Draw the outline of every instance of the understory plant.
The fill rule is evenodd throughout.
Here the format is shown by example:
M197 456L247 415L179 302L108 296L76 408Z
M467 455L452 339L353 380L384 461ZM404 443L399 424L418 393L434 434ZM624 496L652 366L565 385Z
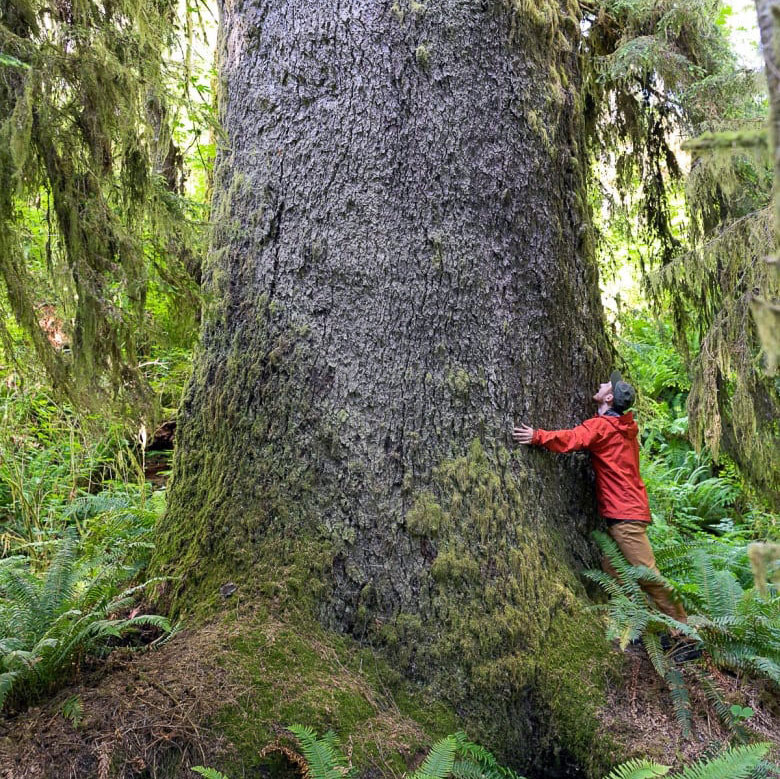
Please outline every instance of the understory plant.
M762 762L770 746L763 743L726 749L717 756L691 764L680 772L669 774L670 767L642 759L634 759L615 767L605 779L650 779L666 776L670 779L763 779L770 776L771 766ZM458 732L437 741L419 767L407 776L411 779L524 779L508 768L500 765L487 749L468 740L466 733ZM297 740L301 750L300 756L285 749L286 754L298 762L301 773L309 779L342 779L356 774L349 758L341 749L338 737L331 731L320 737L310 728L295 724L289 728ZM217 770L196 765L192 770L208 779L230 779Z
M674 544L658 551L657 561L663 572L673 577L668 579L645 567L629 565L612 538L596 531L594 537L602 551L619 575L618 580L601 571L587 571L586 575L601 586L610 598L603 608L607 614L607 637L618 640L622 650L630 643L640 639L653 666L668 686L677 718L686 734L690 730L691 712L689 691L683 675L675 665L673 651L663 651L663 635L672 629L701 642L709 658L718 666L751 675L761 675L780 687L780 598L775 587L767 586L765 595L725 566L729 562L738 570L750 570L741 553L722 554L725 547L707 539ZM690 613L688 624L681 623L651 607L640 585L641 580L662 583L680 596ZM736 735L745 737L744 728L720 694L713 679L701 662L695 672L705 694L726 726Z
M652 779L665 776L669 779L761 779L774 775L772 766L762 762L769 748L769 744L755 744L728 749L712 759L698 761L686 767L682 771L669 774L670 767L643 759L634 759L615 768L605 779Z
M113 512L135 513L134 524L141 528L150 526L154 519L142 514L149 509L158 510L156 506L146 507L146 499L149 494L135 446L124 427L115 421L75 414L67 404L58 403L40 386L0 393L0 555L23 553L43 565L51 559L52 544L69 527L76 527L84 535L83 522L93 522L98 515Z
M19 555L0 559L0 707L23 705L54 689L88 656L103 656L120 640L128 640L131 634L146 626L154 627L161 638L171 634L171 625L165 617L151 614L135 614L130 611L142 591L156 580L128 586L135 571L110 554L102 553L83 554L75 531L70 531L56 543L56 553L46 569L38 573L29 557Z

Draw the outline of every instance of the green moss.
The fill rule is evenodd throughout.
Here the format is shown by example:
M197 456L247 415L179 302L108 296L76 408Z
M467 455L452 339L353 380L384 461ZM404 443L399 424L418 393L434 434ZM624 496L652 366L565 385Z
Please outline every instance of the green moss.
M331 501L341 499L338 486L315 485L307 454L315 447L328 456L341 457L339 431L344 422L343 408L326 414L313 408L305 373L310 362L310 333L290 318L286 308L265 296L255 302L254 321L236 334L218 324L206 326L224 357L215 366L206 355L197 360L183 404L198 409L179 429L168 509L158 528L153 569L174 579L174 611L187 611L194 605L204 614L219 603L219 586L232 580L254 595L278 582L287 600L299 597L311 610L325 592L329 578L325 573L341 546L353 540L346 534L327 534L316 519ZM305 420L306 438L286 435L290 419ZM212 312L218 319L224 312Z
M447 519L440 506L430 492L422 492L416 499L412 507L406 515L406 524L408 531L414 535L422 537L435 537Z
M447 551L438 555L431 568L431 574L435 581L440 582L449 581L467 586L478 584L480 576L480 569L475 560L469 557L467 553L459 553L452 551Z
M415 58L417 62L423 69L427 69L430 63L430 52L428 47L424 44L417 45L415 52Z
M566 611L562 611L553 619L545 644L545 651L540 654L536 677L536 687L542 706L549 712L551 727L550 736L555 743L565 743L567 749L591 776L603 776L621 757L619 747L610 736L600 730L598 711L604 701L606 681L611 676L618 680L621 656L616 653L607 654L597 660L594 673L594 647L604 647L603 628L600 621L585 613L575 604L569 604Z
M353 764L362 773L372 771L399 775L408 770L407 759L430 744L432 740L459 728L459 721L451 709L440 702L432 702L406 682L371 651L359 648L354 641L324 630L316 623L301 617L292 622L283 622L272 616L250 618L244 614L235 618L240 624L240 634L230 640L224 652L225 667L231 672L238 687L246 691L236 701L220 708L215 714L213 725L235 749L237 755L218 768L241 776L269 762L258 753L271 742L286 741L282 728L295 723L307 724L320 732L333 729L351 743ZM230 629L231 617L226 617L226 631Z
M461 367L455 368L449 370L446 376L446 383L451 395L464 401L468 400L472 386L477 385L484 387L486 383L484 376L477 376L470 374Z

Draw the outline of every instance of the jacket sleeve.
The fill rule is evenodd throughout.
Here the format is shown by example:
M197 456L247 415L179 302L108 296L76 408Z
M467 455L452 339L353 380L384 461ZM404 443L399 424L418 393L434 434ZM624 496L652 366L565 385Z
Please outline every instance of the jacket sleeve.
M546 431L542 429L535 429L531 442L535 445L539 445L557 453L570 452L590 448L602 438L602 431L597 420L588 420L582 424L571 429Z

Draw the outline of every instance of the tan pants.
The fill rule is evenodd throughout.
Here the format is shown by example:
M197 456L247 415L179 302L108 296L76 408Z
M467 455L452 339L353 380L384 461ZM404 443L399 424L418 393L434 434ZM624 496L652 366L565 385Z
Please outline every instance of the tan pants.
M615 541L629 564L634 565L642 565L659 573L655 563L654 555L647 536L646 523L640 522L619 521L609 526L608 531L610 535ZM678 621L687 624L687 615L682 605L674 600L671 592L664 586L654 582L640 581L640 585L655 603L659 610ZM605 556L602 560L602 568L613 577L618 578L617 572Z

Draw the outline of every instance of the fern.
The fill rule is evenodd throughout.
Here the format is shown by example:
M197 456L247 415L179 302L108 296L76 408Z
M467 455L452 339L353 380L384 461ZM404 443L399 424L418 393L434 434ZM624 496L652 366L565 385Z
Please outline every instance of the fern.
M655 763L642 759L633 759L615 768L605 779L653 779L666 775L670 769L669 767Z
M411 775L412 779L501 779L524 779L512 770L499 764L495 757L485 748L469 740L464 732L457 732L439 740L434 744L418 769ZM353 767L341 751L339 742L334 732L329 732L319 739L313 729L302 725L292 725L288 729L299 742L311 779L338 779L353 775Z
M687 767L681 772L669 775L669 779L748 779L756 770L761 768L761 761L769 748L769 744L756 744L729 749L713 759L700 761ZM615 768L605 779L652 779L666 775L671 768L641 759L634 759Z
M671 775L669 779L747 779L769 749L769 744L756 744L729 749L717 758L706 762L697 762L678 773Z
M676 716L685 732L690 726L690 698L683 676L670 665L670 659L660 645L660 634L670 629L700 640L716 665L736 671L763 676L780 686L780 598L770 587L766 598L754 587L744 545L737 548L707 540L691 541L661 548L655 559L668 571L673 571L678 578L671 585L684 599L686 605L693 613L686 626L648 607L644 594L637 594L639 580L668 581L648 569L628 565L613 542L602 534L594 534L598 544L620 575L618 581L600 571L590 571L585 574L600 585L610 598L604 609L608 616L607 637L619 640L621 648L637 638L641 638L652 664L669 688ZM711 679L704 691L723 722L740 738L745 733L724 710ZM701 683L708 676L703 672L697 675Z
M414 779L445 779L451 775L453 768L458 747L457 740L451 734L435 743L421 765L413 775Z
M193 766L191 770L192 770L199 774L207 779L229 779L227 776L218 771L214 769L201 766Z
M685 681L680 671L675 668L670 668L666 673L664 677L671 695L672 702L676 718L681 727L682 735L685 737L690 736L692 716L691 711L690 698Z
M304 757L308 765L311 779L341 779L351 772L348 759L340 750L338 741L334 733L329 731L322 738L318 738L314 730L302 725L291 725L288 729L298 740Z
M693 672L697 678L698 685L715 711L718 717L725 726L741 740L746 740L747 733L744 727L736 721L730 706L728 705L708 674L702 672L698 669L694 669Z
M121 586L128 577L128 571L106 557L80 557L77 537L71 532L58 542L56 552L49 567L41 576L33 572L31 561L20 558L5 559L0 566L0 708L12 697L16 703L24 703L51 689L61 681L66 672L88 654L102 654L110 650L111 642L142 626L153 626L164 633L172 631L168 620L158 615L141 615L123 619L115 616L134 602L135 595L154 580L122 590Z

